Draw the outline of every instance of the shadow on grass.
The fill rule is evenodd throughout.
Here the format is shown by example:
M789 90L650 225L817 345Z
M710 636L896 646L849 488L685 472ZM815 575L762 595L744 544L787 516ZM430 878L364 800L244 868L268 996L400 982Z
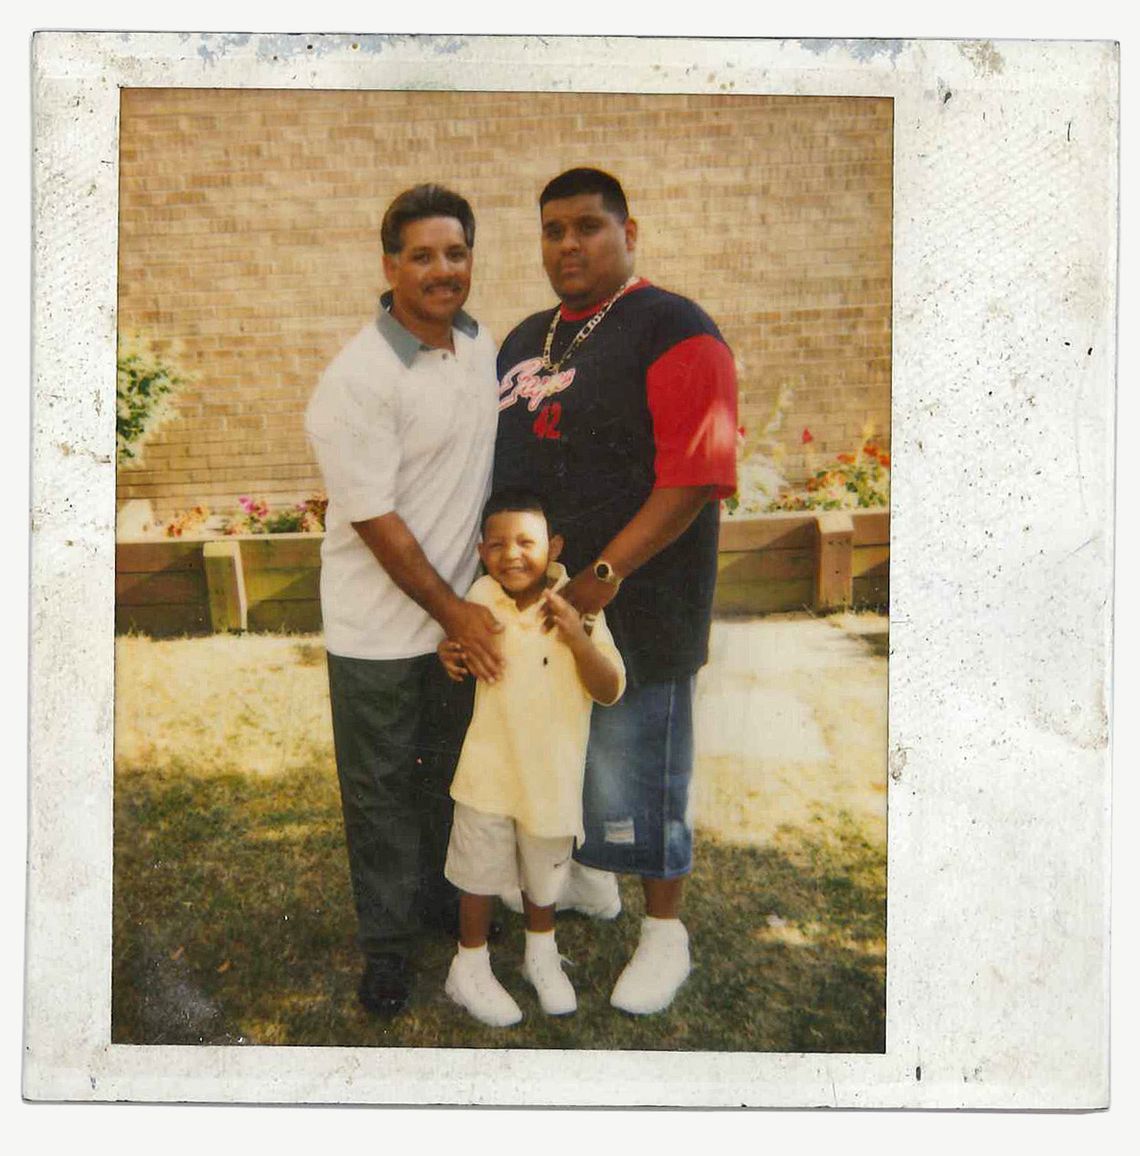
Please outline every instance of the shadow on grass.
M491 949L496 972L524 1009L524 1023L507 1030L488 1029L467 1018L441 992L454 945L441 937L423 939L411 1007L393 1023L377 1023L360 1012L355 997L359 963L335 775L330 766L274 778L230 774L199 778L179 766L118 770L115 791L114 932L112 1040L121 1044L241 1044L629 1049L782 1052L882 1052L885 1044L885 852L868 844L845 817L815 823L810 831L784 832L774 846L748 848L698 838L696 869L686 892L686 921L693 941L693 973L668 1013L639 1019L614 1012L608 994L635 941L641 904L635 880L622 880L625 911L609 924L573 916L559 918L559 943L579 998L579 1013L563 1020L543 1016L518 971L524 946L521 918L505 912L505 938Z

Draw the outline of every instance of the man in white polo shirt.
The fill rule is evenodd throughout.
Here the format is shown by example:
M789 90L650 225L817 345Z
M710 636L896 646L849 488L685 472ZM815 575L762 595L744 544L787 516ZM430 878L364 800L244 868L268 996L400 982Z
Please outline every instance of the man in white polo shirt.
M489 609L463 600L476 574L480 509L488 496L498 404L494 341L462 309L470 288L475 222L466 200L438 185L418 185L395 198L382 222L383 267L391 290L382 297L378 315L349 342L325 371L306 411L306 430L320 465L329 499L322 555L321 601L329 674L335 748L361 950L366 958L358 998L369 1013L391 1017L405 1006L409 991L408 956L422 924L440 921L448 900L442 869L450 821L449 781L470 709L471 686L448 682L435 656L436 645L445 636L462 642L472 674L494 682L502 668L496 635L501 628Z

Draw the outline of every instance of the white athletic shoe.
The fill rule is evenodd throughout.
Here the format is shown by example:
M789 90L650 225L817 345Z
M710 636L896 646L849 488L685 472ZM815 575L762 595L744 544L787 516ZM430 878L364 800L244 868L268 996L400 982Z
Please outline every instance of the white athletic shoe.
M505 1027L518 1023L522 1018L522 1013L515 1001L493 974L485 946L482 951L458 952L452 961L445 985L446 995L481 1022L493 1027Z
M591 917L611 921L621 913L621 901L617 878L614 874L572 862L561 896L556 905L557 910L574 910Z
M642 921L639 943L631 959L619 977L611 996L611 1004L620 1010L637 1015L651 1014L667 1009L691 970L688 935L680 919L664 920L646 917Z
M574 988L562 968L562 962L553 934L527 932L522 975L535 989L543 1012L553 1016L567 1015L576 1011L577 1003Z

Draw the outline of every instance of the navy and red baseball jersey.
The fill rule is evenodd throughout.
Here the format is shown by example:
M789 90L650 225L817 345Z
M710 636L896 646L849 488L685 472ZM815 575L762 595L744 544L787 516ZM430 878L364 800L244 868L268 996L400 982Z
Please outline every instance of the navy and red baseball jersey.
M500 407L493 486L523 486L538 492L547 504L552 528L567 540L562 559L572 575L591 564L657 487L713 486L719 499L734 492L737 390L733 356L711 318L690 300L640 280L615 302L609 312L553 376L541 371L543 349L553 314L548 310L525 319L507 338L499 351ZM693 674L707 659L719 521L719 502L710 500L687 531L627 579L605 612L633 686ZM550 353L555 365L593 311L571 313L562 308Z

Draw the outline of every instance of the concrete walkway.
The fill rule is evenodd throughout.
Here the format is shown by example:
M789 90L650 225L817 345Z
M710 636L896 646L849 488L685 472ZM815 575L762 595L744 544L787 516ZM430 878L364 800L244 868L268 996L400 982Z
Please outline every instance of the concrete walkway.
M887 754L886 616L846 614L823 618L790 615L714 622L709 665L698 678L696 727L697 757L693 802L696 825L720 838L734 842L757 843L768 841L781 826L806 827L816 817L829 818L846 811L870 841L885 841Z

